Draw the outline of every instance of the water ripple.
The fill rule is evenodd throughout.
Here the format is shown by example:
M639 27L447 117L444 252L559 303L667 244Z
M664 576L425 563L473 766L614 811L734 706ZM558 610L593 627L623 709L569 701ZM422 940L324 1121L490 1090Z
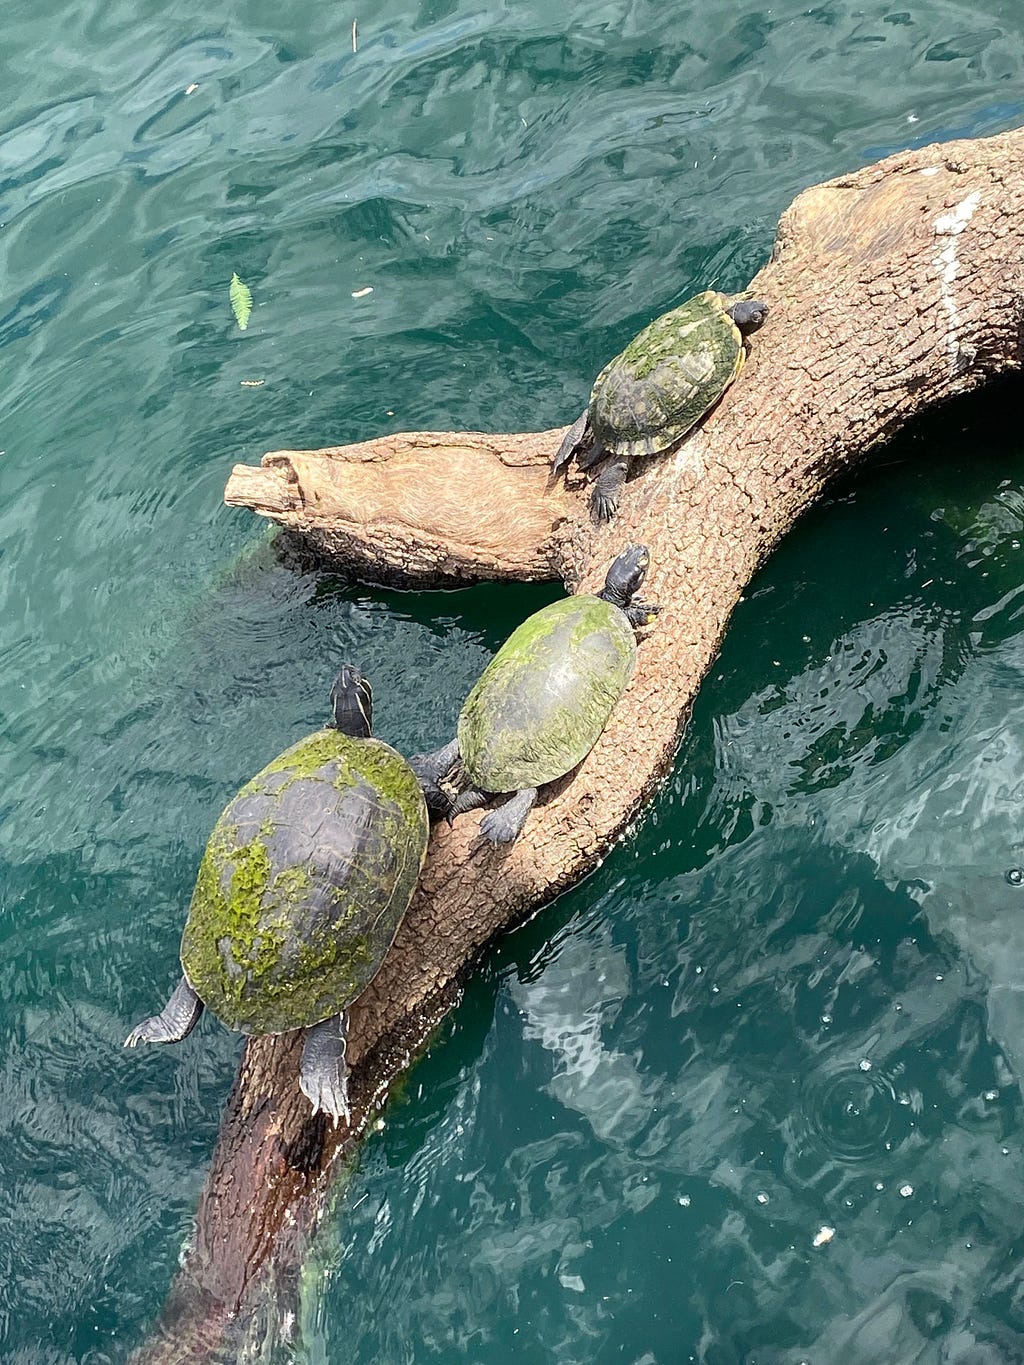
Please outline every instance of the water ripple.
M826 1154L846 1162L863 1162L878 1158L894 1144L890 1140L898 1100L892 1082L870 1061L862 1059L857 1063L834 1060L829 1067L820 1067L805 1087L802 1106L807 1133L813 1136Z

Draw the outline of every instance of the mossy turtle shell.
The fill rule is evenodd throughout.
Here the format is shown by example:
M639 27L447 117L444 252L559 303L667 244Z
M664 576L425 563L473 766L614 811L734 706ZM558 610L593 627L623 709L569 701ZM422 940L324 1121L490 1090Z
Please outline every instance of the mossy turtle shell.
M651 322L602 370L591 389L590 418L598 448L635 459L670 449L711 408L742 368L745 355L741 333L726 310L731 299L715 291L705 291Z
M256 1034L275 1033L312 1025L342 1010L363 990L379 968L410 901L425 856L429 830L427 809L414 773L401 755L380 740L352 738L334 729L324 729L290 747L240 790L217 821L203 857L182 939L181 958L186 977L203 1002L230 1028Z
M487 792L500 793L543 784L564 775L586 756L605 726L632 673L636 656L635 635L623 612L597 596L582 595L565 598L537 612L518 627L499 650L471 690L458 720L458 742L463 768L474 785Z

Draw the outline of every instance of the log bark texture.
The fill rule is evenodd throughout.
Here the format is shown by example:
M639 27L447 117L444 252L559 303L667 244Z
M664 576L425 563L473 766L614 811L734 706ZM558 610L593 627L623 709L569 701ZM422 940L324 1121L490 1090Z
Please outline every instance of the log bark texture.
M274 453L257 470L235 467L225 498L275 519L366 579L430 584L482 577L562 577L571 590L597 587L610 560L629 540L649 544L652 566L643 594L664 609L641 643L636 673L606 732L578 771L544 796L513 848L499 852L481 844L476 813L435 831L422 884L383 970L353 1010L350 1056L355 1064L355 1123L350 1133L313 1120L296 1087L296 1048L290 1039L250 1041L227 1108L198 1215L196 1242L173 1287L157 1330L137 1358L149 1365L214 1358L242 1322L253 1340L268 1334L267 1303L279 1306L324 1203L334 1165L385 1095L388 1085L454 999L459 978L488 940L585 875L623 832L671 764L695 692L716 654L733 607L756 569L825 485L927 408L1021 367L1024 356L1024 132L909 151L802 193L782 217L771 260L751 284L772 310L740 379L675 453L638 465L610 527L592 523L583 479L550 485L546 470L562 431L508 436L405 434L342 450ZM223 1358L239 1358L238 1337Z
M409 587L450 587L481 579L549 579L559 576L559 533L576 502L563 483L551 483L551 440L558 444L560 432L499 435L423 433L403 433L373 441L315 451L281 451L265 454L259 468L236 465L225 490L225 502L271 517L306 541L316 558L371 581Z

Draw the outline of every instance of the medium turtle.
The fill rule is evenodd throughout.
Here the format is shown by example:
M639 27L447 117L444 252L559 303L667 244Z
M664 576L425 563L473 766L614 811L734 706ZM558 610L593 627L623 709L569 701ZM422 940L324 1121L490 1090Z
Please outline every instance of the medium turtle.
M357 668L345 665L330 690L334 722L290 747L241 789L217 820L202 860L181 943L182 978L162 1012L133 1028L124 1045L179 1042L192 1030L206 1005L229 1028L257 1036L306 1029L298 1082L314 1108L348 1120L346 1048L347 1008L376 974L410 902L426 852L430 821L417 778L403 757L384 742L371 738L372 690Z
M760 326L769 312L764 302L707 290L651 322L601 372L593 385L589 407L567 432L552 466L556 475L577 452L581 469L607 460L595 481L591 505L600 520L610 520L617 508L619 494L633 459L663 453L678 443L721 396L740 371L745 359L744 337Z
M494 794L514 793L502 805L484 815L480 832L495 845L514 842L543 784L559 779L582 761L602 732L633 671L636 655L634 628L646 624L659 609L636 597L648 569L649 553L645 546L631 545L612 563L601 594L569 596L542 609L523 622L500 648L470 692L459 716L456 739L439 751L412 759L431 809L450 818L483 804Z

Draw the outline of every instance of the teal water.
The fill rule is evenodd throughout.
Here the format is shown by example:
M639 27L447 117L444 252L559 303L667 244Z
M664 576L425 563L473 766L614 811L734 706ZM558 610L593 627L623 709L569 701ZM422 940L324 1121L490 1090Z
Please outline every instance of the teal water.
M778 213L802 186L912 143L1010 128L1024 119L1024 18L1017 3L703 5L384 2L370 12L296 3L12 2L5 7L0 135L0 1046L0 1359L22 1365L123 1362L160 1306L186 1237L241 1043L208 1019L181 1048L125 1054L122 1037L172 986L179 929L206 832L240 782L323 717L326 689L341 657L374 678L378 733L411 752L447 738L464 692L511 627L556 590L482 587L457 594L393 594L279 566L252 518L219 505L229 466L273 448L357 440L388 429L550 427L577 413L594 371L649 317L711 280L736 288L766 259ZM1004 876L1024 861L1021 827L1024 484L1016 394L1008 390L917 431L800 526L747 594L697 707L674 774L636 836L589 880L496 947L366 1150L322 1243L323 1273L308 1289L299 1359L314 1362L629 1362L633 1365L1015 1361L1024 1358L1021 1270L1024 893ZM236 330L226 294L233 270L254 290L250 329Z

